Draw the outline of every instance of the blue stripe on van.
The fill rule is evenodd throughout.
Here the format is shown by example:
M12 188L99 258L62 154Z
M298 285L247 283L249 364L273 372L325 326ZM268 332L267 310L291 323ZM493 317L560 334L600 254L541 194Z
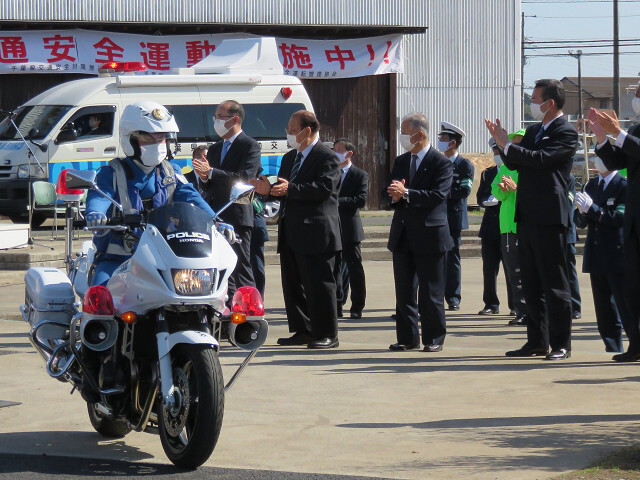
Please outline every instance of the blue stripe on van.
M90 159L92 160L70 161L72 162L58 161L49 163L49 181L55 184L61 171L65 169L96 170L110 161L110 159ZM283 155L262 155L261 159L264 175L277 175L280 168ZM191 157L177 157L172 161L182 167L189 165L191 167Z

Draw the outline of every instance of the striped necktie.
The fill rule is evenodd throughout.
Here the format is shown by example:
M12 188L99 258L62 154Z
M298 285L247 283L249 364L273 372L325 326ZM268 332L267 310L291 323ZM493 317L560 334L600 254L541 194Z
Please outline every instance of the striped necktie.
M289 182L293 182L295 179L301 166L303 154L300 151L297 155L292 167L289 177Z
M543 125L541 125L541 126L537 133L534 141L534 145L537 145L542 138L544 134L545 129Z

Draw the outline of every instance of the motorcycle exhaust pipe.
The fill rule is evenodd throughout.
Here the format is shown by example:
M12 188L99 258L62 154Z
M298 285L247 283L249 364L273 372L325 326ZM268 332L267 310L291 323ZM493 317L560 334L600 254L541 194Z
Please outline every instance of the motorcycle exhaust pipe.
M265 342L268 334L268 324L266 320L262 319L258 319L256 320L247 320L241 324L230 323L229 330L229 338L232 343L241 349L251 351L259 349Z
M94 351L104 351L109 349L113 346L117 339L118 333L118 323L113 317L100 316L96 317L92 316L85 316L82 320L80 327L80 337L83 344Z

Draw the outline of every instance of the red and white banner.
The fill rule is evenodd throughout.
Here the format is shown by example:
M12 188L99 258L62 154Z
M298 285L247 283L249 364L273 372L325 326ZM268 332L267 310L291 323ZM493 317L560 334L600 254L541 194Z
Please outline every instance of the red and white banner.
M98 74L99 67L105 63L115 61L132 61L144 62L148 69L145 74L170 74L173 68L193 66L212 52L224 39L252 37L245 34L217 34L161 36L115 33L81 30L55 30L51 31L0 31L0 74L31 73L71 73ZM402 35L352 39L314 40L286 38L276 38L279 57L286 74L302 78L341 78L403 72L402 47Z

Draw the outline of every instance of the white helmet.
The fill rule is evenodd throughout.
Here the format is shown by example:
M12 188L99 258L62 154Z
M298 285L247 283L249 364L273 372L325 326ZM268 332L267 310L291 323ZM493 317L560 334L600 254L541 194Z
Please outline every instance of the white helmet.
M150 101L140 101L126 106L120 119L120 125L119 127L121 147L126 155L133 158L140 158L140 149L137 138L137 132L158 133L167 133L167 139L175 139L177 133L179 129L174 117L163 105Z

